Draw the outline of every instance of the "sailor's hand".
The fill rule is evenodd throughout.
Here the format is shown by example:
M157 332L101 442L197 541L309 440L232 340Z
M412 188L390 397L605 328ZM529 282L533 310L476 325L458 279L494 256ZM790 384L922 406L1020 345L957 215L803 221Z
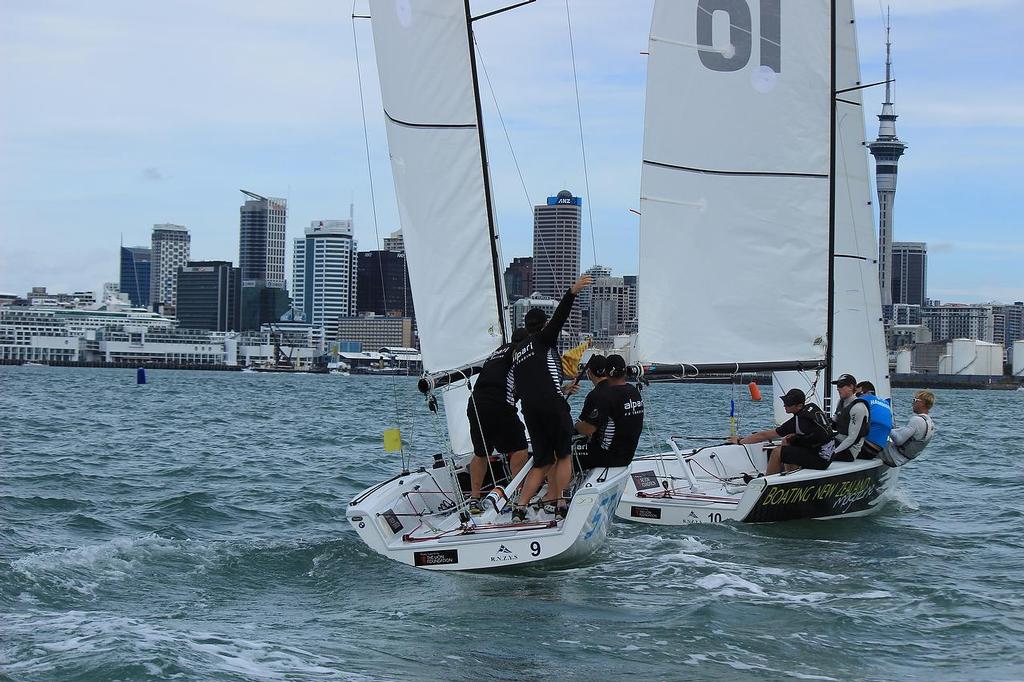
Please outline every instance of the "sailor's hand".
M562 391L565 396L569 396L574 394L580 390L580 384L576 382L568 382L562 385Z
M590 285L593 281L590 275L586 274L582 274L576 282L571 288L571 292L575 295L580 293L583 289Z
M792 444L794 438L794 434L791 434L784 436L781 441L782 446L783 445L788 445Z
M740 437L738 436L730 436L726 441L732 444L740 444Z

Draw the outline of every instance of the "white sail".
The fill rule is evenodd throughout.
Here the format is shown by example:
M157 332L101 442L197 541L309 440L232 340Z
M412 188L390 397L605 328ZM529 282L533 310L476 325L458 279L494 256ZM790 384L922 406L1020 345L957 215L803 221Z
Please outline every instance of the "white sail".
M861 90L838 93L836 107L836 159L833 377L844 372L873 383L880 397L891 396L877 272L877 247L873 217L867 155L864 145L865 133ZM840 0L837 4L836 39L836 90L840 91L862 85L852 0ZM773 375L773 392L777 396L794 387L802 389L817 405L822 405L825 392L822 379L812 373L778 372ZM775 401L775 418L779 424L787 418L780 403ZM837 394L832 386L832 405L836 404Z
M864 144L866 137L861 94L860 90L837 94L835 249L833 374L850 373L858 379L872 381L880 397L890 397L888 363L883 326L877 262L878 254L867 154ZM837 4L836 39L837 45L837 91L862 85L854 17L853 0L840 0Z
M669 363L778 362L824 358L828 296L830 121L830 8L827 0L782 3L778 0L659 0L655 6L650 37L642 183L638 354L642 360Z
M371 18L391 162L415 308L424 368L428 371L450 370L483 359L503 341L503 294L496 250L497 232L490 217L467 8L465 0L370 0ZM465 411L469 391L461 384L445 392L445 405L452 450L457 453L471 449Z
M500 277L496 277L488 210L466 6L464 0L433 0L424 3L407 0L370 0L371 20L394 180L425 369L435 371L455 368L486 357L502 340Z

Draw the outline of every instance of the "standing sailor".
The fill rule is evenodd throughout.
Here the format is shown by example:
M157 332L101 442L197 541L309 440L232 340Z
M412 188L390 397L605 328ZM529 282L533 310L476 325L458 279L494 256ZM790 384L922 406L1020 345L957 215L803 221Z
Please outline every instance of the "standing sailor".
M488 357L475 381L467 407L467 415L474 452L474 456L470 464L471 496L469 503L470 514L481 514L480 500L482 484L488 469L488 458L493 451L508 455L513 478L525 463L528 455L525 430L516 410L514 397L510 389L511 356L516 344L525 339L527 335L525 329L519 328L513 332L511 342L502 345Z
M564 487L568 485L572 472L570 452L573 423L562 385L561 363L557 348L560 332L568 317L577 294L592 282L591 277L583 274L565 294L549 320L541 309L534 308L526 313L524 320L528 338L517 346L512 357L512 377L516 395L520 398L523 412L532 445L534 463L523 484L518 502L513 511L513 520L525 520L527 505L540 488L547 475L548 481L544 504L557 504Z

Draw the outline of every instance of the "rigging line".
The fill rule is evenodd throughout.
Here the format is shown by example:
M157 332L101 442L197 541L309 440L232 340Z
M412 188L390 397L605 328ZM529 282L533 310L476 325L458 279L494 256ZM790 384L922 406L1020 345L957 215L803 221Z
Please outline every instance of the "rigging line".
M354 15L351 21L360 106L364 137L364 144L371 201L371 211L374 228L377 250L378 267L380 274L385 315L388 307L387 298L387 289L384 277L383 258L381 254L381 243L380 239L370 152L368 138L368 129L366 117L364 93L359 55L359 47L356 26L356 19ZM391 375L391 381L395 415L395 419L401 433L402 425L397 386L397 376ZM407 463L403 442L399 437L400 455L403 465L403 470L408 469L411 462L411 454ZM352 14L355 15L355 8L357 0L353 0ZM403 272L403 285L405 280Z
M569 0L565 0L566 15L575 94L579 132L580 132L581 150L584 173L586 195L594 265L598 264L596 248L596 241L594 232L593 203L589 185L589 177L581 107L579 92L577 70L575 57Z
M475 51L490 92L509 147L510 152L517 170L530 214L533 215L534 208L516 155L500 108L492 82L489 77L483 54L474 33L474 39ZM547 268L554 278L555 272L554 265L546 244L542 243L542 248L541 252ZM531 296L533 292L527 292L527 297ZM539 268L539 263L535 265Z

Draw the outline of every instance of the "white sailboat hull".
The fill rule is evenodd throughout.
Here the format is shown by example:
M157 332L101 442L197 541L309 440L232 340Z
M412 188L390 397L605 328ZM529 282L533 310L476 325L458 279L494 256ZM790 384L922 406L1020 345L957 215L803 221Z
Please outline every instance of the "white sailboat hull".
M585 558L603 544L617 504L629 477L628 468L594 469L585 473L576 491L565 519L527 517L527 522L513 523L510 514L486 514L480 517L460 516L455 504L461 499L451 468L417 470L370 488L356 497L348 506L347 517L353 528L370 548L383 556L418 568L454 571L490 569L542 562L573 563Z
M761 444L744 446L727 444L689 451L680 455L673 452L635 459L630 468L630 476L616 510L616 516L626 520L663 525L732 522L759 523L803 519L825 519L862 516L873 513L882 507L897 482L898 469L890 468L880 460L858 460L854 462L834 462L825 470L801 469L795 472L755 478L745 483L742 475L755 477L764 471L768 452Z

